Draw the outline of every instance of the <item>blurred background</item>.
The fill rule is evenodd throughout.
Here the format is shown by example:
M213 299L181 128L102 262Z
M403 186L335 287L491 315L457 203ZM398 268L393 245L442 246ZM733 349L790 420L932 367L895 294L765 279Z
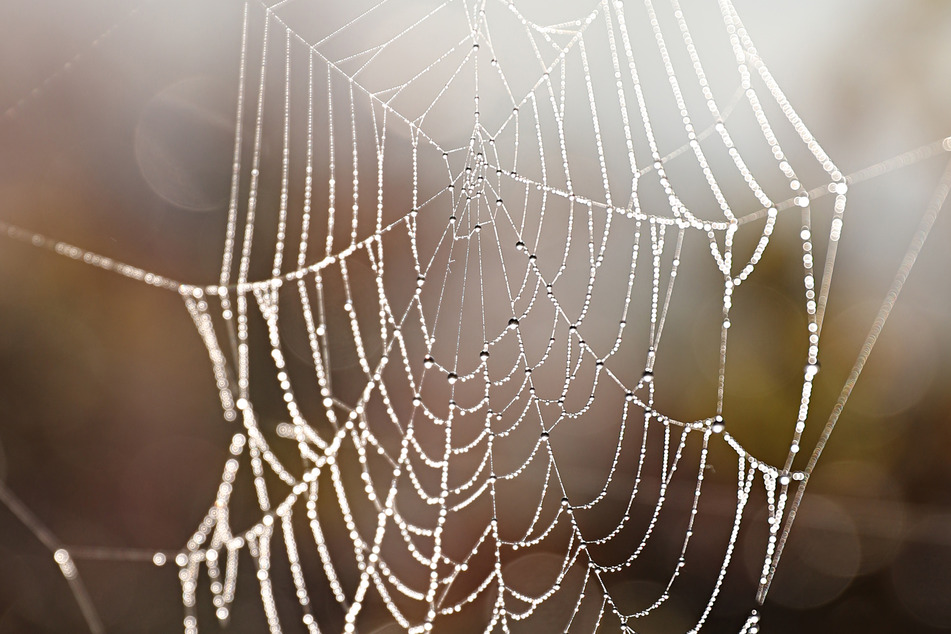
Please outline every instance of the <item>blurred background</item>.
M179 280L209 284L217 279L227 211L242 5L218 0L199 3L41 0L0 5L0 219ZM65 544L176 551L212 501L233 429L223 423L205 351L178 297L11 240L0 241L0 478ZM933 632L951 629L951 284L951 221L944 210L939 218L810 484L763 615L765 632ZM847 173L951 135L951 5L941 0L737 2L738 11L786 95L840 168ZM829 411L947 162L942 156L879 176L850 189L848 217L825 327L815 409ZM803 327L795 310L798 242L779 231L749 300L737 301L735 329L749 334L731 343L731 428L745 447L766 456L788 441L788 412L798 401L794 376L801 373L801 349L782 337ZM0 507L0 632L82 632L83 618L49 552L6 508ZM180 591L175 567L133 562L81 561L80 571L108 632L174 632L181 627ZM677 380L667 398L684 411L701 411L715 382L706 348L712 332L701 325L718 317L717 292L697 290L671 319L677 338L666 351ZM736 588L724 597L709 630L735 632L749 607L762 546L754 536L739 545ZM263 621L253 578L243 576L231 631L261 631ZM519 560L511 575L529 578L553 564L543 553ZM677 605L644 631L675 631ZM631 577L625 593L656 592L657 581ZM685 614L696 614L690 593L677 598ZM721 453L718 464L729 487L730 457Z

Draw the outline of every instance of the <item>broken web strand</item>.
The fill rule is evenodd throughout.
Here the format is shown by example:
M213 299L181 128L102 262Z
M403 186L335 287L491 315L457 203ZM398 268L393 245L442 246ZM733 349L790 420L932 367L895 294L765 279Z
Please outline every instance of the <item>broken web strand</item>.
M0 482L0 501L51 553L54 561L67 581L71 592L79 607L84 620L92 634L101 634L105 632L104 626L83 582L74 560L75 549L68 549L10 489L4 482ZM104 553L106 559L117 559L136 560L139 553L117 551ZM161 560L164 564L164 554Z
M261 544L265 544L269 542L257 539L253 545L256 555L255 559L260 559L262 558L267 559L267 546L261 546ZM268 605L268 600L265 596L269 596L267 591L265 589L265 584L262 584L262 600L265 601L266 610ZM601 615L604 611L605 607L610 600L607 595L602 603L601 611L599 613L598 619L600 622ZM94 259L99 256L92 256L88 259L91 259L93 264L104 264L104 262L99 260ZM248 285L245 279L245 285L249 286L255 290L259 290L260 285L256 284L252 284ZM257 447L252 453L262 454L262 447ZM267 286L272 290L276 290L276 284L270 283ZM71 250L72 249L67 249L67 254L78 253ZM351 314L351 324L355 324L355 319ZM770 470L770 472L763 472L770 474L770 479L775 477ZM189 569L193 567L193 565L190 560L188 564ZM250 227L246 227L247 236L250 232ZM269 537L271 531L264 531ZM775 508L774 511L771 515L776 515L777 512ZM256 460L259 465L260 463L260 456ZM780 509L778 512L779 516L783 515ZM344 263L344 258L341 258L339 262ZM152 282L156 281L156 277L152 277ZM781 500L784 494L782 492L780 495ZM266 306L268 302L264 301L263 304ZM83 259L86 260L85 254L83 254ZM253 457L252 464L254 464L255 460ZM120 272L127 269L120 269L119 268ZM131 273L135 272L131 270L127 271ZM776 506L780 508L781 504L778 504ZM351 91L353 85L351 82ZM266 565L263 569L266 571ZM252 429L255 427L251 424ZM260 300L259 299L259 303L263 303ZM774 487L774 485L770 485L768 486ZM271 604L273 604L273 600L271 600ZM143 274L146 275L152 275L150 274ZM535 103L533 98L533 104ZM380 245L381 249L382 247L381 243ZM107 268L104 265L103 268ZM149 281L147 278L145 281ZM254 442L260 442L259 440ZM270 517L269 515L264 517ZM239 286L241 285L239 281ZM656 304L656 299L654 303ZM764 476L764 481L766 478ZM259 566L261 565L259 561ZM260 292L263 294L263 291ZM379 243L379 239L377 242ZM536 120L537 122L537 115ZM207 554L206 557L207 560Z

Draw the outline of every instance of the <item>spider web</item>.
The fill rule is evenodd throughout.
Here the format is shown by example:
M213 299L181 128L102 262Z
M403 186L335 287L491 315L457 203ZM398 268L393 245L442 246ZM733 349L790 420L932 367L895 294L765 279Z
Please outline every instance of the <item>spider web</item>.
M848 177L839 171L793 109L760 57L731 2L724 0L711 13L670 3L599 2L580 8L495 2L367 3L329 9L307 0L245 5L230 200L219 281L211 285L186 284L3 224L6 234L180 294L208 353L225 421L237 425L217 495L181 553L154 553L157 566L172 558L180 570L185 632L198 631L199 586L207 583L219 621L230 619L242 551L250 554L270 630L357 631L365 612L379 611L407 631L515 630L636 631L670 606L673 587L686 584L706 588L687 631L705 625L728 578L741 530L766 533L755 600L765 600L806 484L949 189L945 174L830 417L818 423L811 402L820 362L820 341L850 184L950 149L946 140ZM798 408L776 424L788 438L774 457L755 456L731 430L728 350L740 319L732 311L785 222L798 246L801 361ZM708 333L716 379L714 392L681 400L678 366L665 360L678 312L712 299L718 307ZM669 550L656 594L633 597L623 584L655 547ZM94 632L103 628L81 584L71 552L46 537ZM284 558L301 609L280 615L273 581ZM702 493L724 484L732 494L727 514L704 507ZM4 488L3 501L40 536L42 525ZM698 541L715 542L718 556L693 563ZM752 523L748 502L754 497L766 510L766 526ZM718 28L701 38L693 29L713 17ZM757 632L759 615L753 609L740 631ZM814 444L803 444L809 426L817 427Z

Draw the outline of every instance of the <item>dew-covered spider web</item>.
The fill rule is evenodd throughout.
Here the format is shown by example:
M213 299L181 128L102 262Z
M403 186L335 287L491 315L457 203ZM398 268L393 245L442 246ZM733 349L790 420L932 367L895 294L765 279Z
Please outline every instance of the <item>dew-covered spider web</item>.
M839 240L849 223L849 186L950 150L947 139L847 176L825 152L772 76L730 0L703 4L661 0L554 3L486 0L327 2L288 0L244 5L227 224L208 244L223 245L219 278L211 283L176 280L2 223L6 235L179 294L209 355L224 421L234 431L217 493L181 550L139 553L157 564L178 566L186 633L198 632L203 600L227 624L235 602L260 602L270 631L368 631L388 621L394 632L656 631L680 587L695 597L685 631L702 630L726 588L748 592L749 608L735 623L740 632L758 632L760 615L810 476L948 192L951 173L946 170L842 390L820 409L813 401ZM784 268L797 326L781 335L799 356L793 368L796 407L756 422L781 441L749 447L733 400L745 383L729 352L759 316L734 309L765 266ZM77 560L4 486L1 498L47 544L70 584L92 631L103 627L79 578ZM692 327L703 332L702 360L715 379L702 388L688 379L677 349ZM757 578L750 585L735 563L737 544L744 533L759 535ZM256 572L258 597L237 592L238 574L248 565ZM294 592L297 607L281 602L278 592ZM657 580L651 587L630 583L643 574Z

